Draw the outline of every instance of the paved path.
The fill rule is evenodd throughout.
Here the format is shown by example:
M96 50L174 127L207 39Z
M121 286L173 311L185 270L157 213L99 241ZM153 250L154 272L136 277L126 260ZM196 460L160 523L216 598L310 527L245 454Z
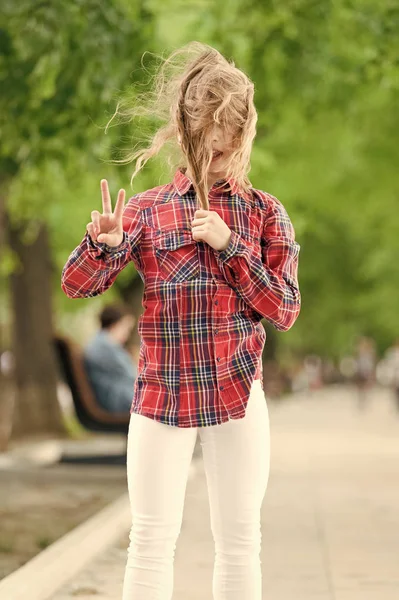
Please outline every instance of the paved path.
M330 389L312 395L299 395L275 404L269 403L272 446L271 474L262 512L262 544L263 598L268 600L399 600L399 418L389 394L385 391L374 393L365 411L358 411L355 394L347 389ZM201 457L195 462L196 474L188 483L183 526L176 550L174 600L212 600L213 543L210 528L206 484ZM81 572L76 579L53 596L53 600L90 599L121 600L128 533Z

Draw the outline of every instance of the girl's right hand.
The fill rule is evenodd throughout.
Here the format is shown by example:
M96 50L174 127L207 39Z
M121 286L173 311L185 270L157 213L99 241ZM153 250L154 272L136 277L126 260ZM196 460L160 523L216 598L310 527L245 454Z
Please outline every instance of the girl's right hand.
M87 224L87 230L92 240L101 243L105 243L111 247L116 247L120 245L123 240L123 235L122 218L124 209L125 193L124 189L119 190L114 212L112 212L112 207L107 180L102 178L101 185L103 212L102 214L96 210L91 212L92 221Z

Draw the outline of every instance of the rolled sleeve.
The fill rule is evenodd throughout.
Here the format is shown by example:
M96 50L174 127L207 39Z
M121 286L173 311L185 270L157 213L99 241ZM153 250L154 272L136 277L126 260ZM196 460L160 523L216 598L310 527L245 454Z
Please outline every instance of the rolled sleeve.
M293 325L299 314L301 305L301 298L298 281L298 260L300 245L296 242L294 229L287 212L281 203L272 196L262 233L260 250L259 243L242 238L237 232L233 231L228 245L223 251L215 251L215 256L220 269L226 280L247 303L257 312L272 323L279 330L287 330Z

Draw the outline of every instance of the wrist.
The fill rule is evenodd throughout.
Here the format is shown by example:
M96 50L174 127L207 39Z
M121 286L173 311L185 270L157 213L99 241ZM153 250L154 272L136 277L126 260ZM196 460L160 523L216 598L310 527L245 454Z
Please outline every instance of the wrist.
M89 253L99 258L100 257L113 259L114 258L125 253L129 248L129 241L127 232L123 232L123 237L121 243L116 246L110 246L104 242L93 241L88 231L87 234L88 247Z
M228 238L226 242L223 247L218 250L220 252L221 252L227 249L230 243L232 234L231 230L230 230Z
M98 244L103 248L104 252L111 253L119 251L120 249L126 245L127 237L127 235L124 231L121 241L117 245L113 246L108 245L106 242L98 242Z

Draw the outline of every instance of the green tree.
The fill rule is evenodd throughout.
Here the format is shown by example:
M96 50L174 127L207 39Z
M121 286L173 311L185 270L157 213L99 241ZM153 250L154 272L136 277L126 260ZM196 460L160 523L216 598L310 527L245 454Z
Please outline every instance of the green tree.
M396 174L398 159L398 137L399 37L399 6L393 1L377 3L366 0L317 2L310 0L232 1L228 3L188 2L182 12L178 2L169 2L167 7L154 0L160 39L166 45L175 46L190 40L194 30L196 39L213 45L248 73L255 83L255 99L259 115L258 132L254 147L251 176L254 185L280 197L290 213L302 248L300 258L300 282L303 299L301 315L291 332L277 334L281 352L313 352L336 357L350 350L353 338L361 332L373 335L382 349L399 333L395 296L399 281L398 248L398 181ZM173 18L180 26L172 32L166 25Z
M15 356L17 393L13 436L52 430L62 432L58 403L56 399L56 362L52 344L53 326L52 286L56 280L59 284L60 274L51 249L59 243L49 233L49 224L58 223L52 235L63 237L62 231L73 227L76 204L83 204L86 211L86 224L90 219L90 208L82 195L88 189L88 173L105 151L98 138L105 134L100 126L115 92L128 81L131 73L137 66L151 28L151 17L146 11L144 3L131 4L116 0L105 3L83 0L78 3L11 2L6 0L3 4L0 25L1 44L0 83L2 90L0 102L0 178L2 189L2 222L8 234L7 250L3 245L1 276L8 279L13 326L12 344ZM67 204L75 193L74 203Z

